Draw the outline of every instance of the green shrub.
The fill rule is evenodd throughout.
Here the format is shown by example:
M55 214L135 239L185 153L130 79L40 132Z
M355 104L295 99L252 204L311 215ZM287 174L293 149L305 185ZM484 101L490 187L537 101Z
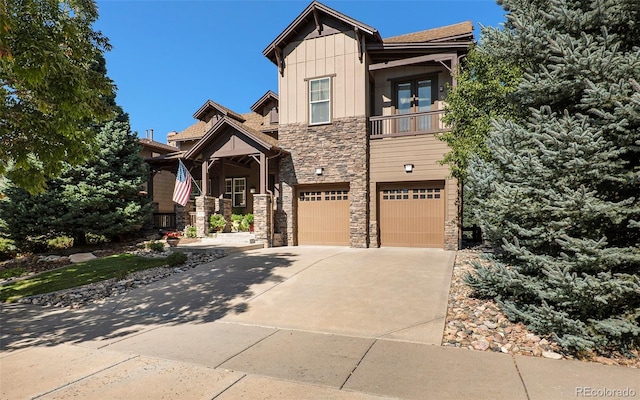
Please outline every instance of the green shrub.
M152 251L159 252L160 252L164 251L164 247L165 247L163 242L152 240L146 244L146 247Z
M0 260L3 260L15 257L17 250L16 248L13 240L4 238L0 238Z
M185 227L185 236L189 238L196 238L197 236L197 230L196 226L192 226L190 225Z
M106 236L92 233L86 233L85 236L87 244L96 244L109 243L110 241Z
M246 220L248 225L250 225L254 223L254 215L251 213L246 213L248 214L244 215L244 220Z
M168 265L171 267L173 267L184 264L187 260L188 258L186 254L182 252L174 252L168 256L166 260Z
M250 230L250 226L253 224L254 218L253 214L249 213L245 215L244 215L242 219L239 224L239 230L245 232Z
M51 239L47 240L47 248L54 250L67 249L73 247L74 239L70 237L64 236L58 236Z
M223 215L219 214L212 214L210 218L210 227L212 231L214 231L223 230L227 223L227 222Z

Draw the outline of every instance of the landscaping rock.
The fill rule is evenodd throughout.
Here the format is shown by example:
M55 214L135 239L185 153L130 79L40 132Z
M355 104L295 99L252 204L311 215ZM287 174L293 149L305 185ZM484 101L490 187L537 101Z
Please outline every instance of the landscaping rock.
M464 275L473 271L472 261L486 265L489 261L482 257L484 248L458 250L454 267L449 295L449 301L444 333L442 341L443 346L459 347L477 351L494 351L503 353L559 359L564 358L571 359L576 357L563 353L561 347L549 337L542 337L528 331L524 324L511 322L492 299L477 299L472 296L472 290L464 282ZM609 357L604 357L593 354L582 359L612 365L622 365L640 368L640 355L634 350L631 355L626 357L620 354L613 354Z
M77 253L70 256L69 257L70 262L73 263L77 263L89 261L97 258L94 254L90 253Z
M116 296L131 290L160 280L172 275L185 272L192 268L214 261L226 255L223 250L216 250L213 254L193 253L187 253L187 262L179 267L162 267L152 268L132 273L120 280L115 278L66 290L28 297L16 301L20 303L69 308L79 308L92 303L98 302L108 297ZM138 255L148 257L168 257L169 252L157 253L141 250L132 252Z

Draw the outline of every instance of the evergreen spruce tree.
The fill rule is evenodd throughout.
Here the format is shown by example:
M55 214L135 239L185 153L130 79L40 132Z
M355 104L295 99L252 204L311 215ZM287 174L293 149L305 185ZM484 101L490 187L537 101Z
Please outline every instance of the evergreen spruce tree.
M146 181L148 174L147 166L139 155L139 147L137 136L130 131L128 122L111 121L101 128L97 136L94 154L90 161L80 166L68 166L60 177L50 181L46 192L38 195L31 195L26 190L14 187L7 189L7 200L0 207L0 218L5 218L12 238L19 243L24 243L30 238L41 236L49 237L63 234L73 237L76 244L85 244L86 234L103 235L110 239L116 238L120 235L139 230L148 219L151 211L149 198L140 195L141 186Z
M516 105L531 110L524 120L495 120L486 144L491 156L487 159L474 158L469 167L468 182L480 202L476 214L489 241L500 248L493 267L475 266L475 273L467 276L467 281L479 295L496 298L510 319L523 322L538 333L551 336L568 350L605 352L640 348L640 84L640 4L635 0L504 0L499 3L509 12L507 28L484 39L485 48L498 58L508 51L525 69L524 77L515 94Z

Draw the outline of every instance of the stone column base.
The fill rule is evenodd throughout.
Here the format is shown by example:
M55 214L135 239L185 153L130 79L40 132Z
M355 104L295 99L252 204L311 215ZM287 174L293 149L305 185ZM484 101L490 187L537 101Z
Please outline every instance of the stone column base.
M273 229L272 210L272 196L268 194L256 194L253 196L254 202L253 206L254 222L254 231L256 243L261 243L265 245L265 247L272 247L272 233Z

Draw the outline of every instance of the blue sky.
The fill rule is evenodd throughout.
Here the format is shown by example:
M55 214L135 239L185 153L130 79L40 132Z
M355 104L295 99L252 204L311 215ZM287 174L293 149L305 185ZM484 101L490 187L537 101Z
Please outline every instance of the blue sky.
M132 128L143 138L147 129L154 129L154 140L165 142L168 131L180 131L194 123L193 114L208 98L241 113L248 112L251 105L268 90L277 91L277 68L261 52L304 10L311 0L213 1L191 1L97 0L100 17L94 28L109 38L113 49L106 54L108 74L118 87L117 101L130 116ZM469 20L474 21L476 38L479 34L479 23L485 26L497 26L505 21L504 11L492 0L340 1L325 0L324 4L377 29L383 38Z

